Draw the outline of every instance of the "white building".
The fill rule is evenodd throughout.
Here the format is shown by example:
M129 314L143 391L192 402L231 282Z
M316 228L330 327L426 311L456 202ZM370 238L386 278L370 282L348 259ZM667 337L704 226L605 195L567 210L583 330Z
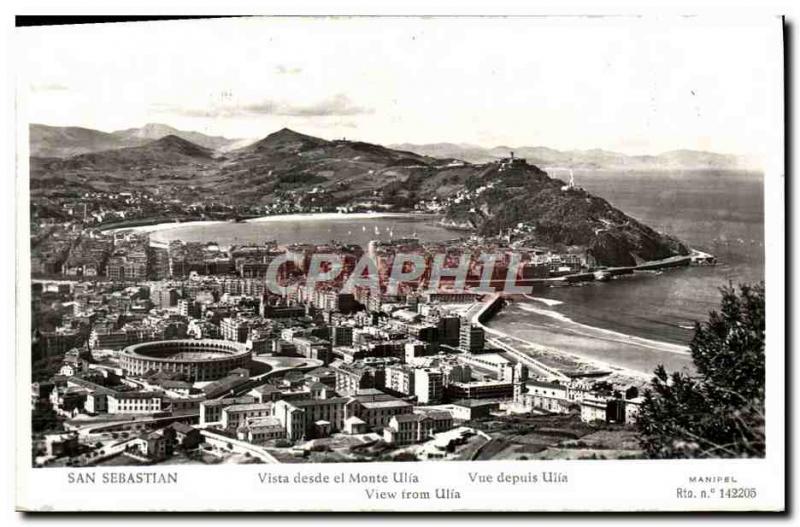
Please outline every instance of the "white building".
M434 411L423 413L413 413L393 416L384 430L384 441L390 444L399 446L426 441L436 433L448 430L453 427L453 419L450 413L442 411Z
M531 409L539 409L555 413L569 413L569 407L571 403L568 396L569 389L567 386L556 383L542 381L530 380L526 383L527 392L522 395L522 401L525 407Z
M119 413L142 414L160 412L162 408L162 395L150 392L115 392L107 396L108 413L112 414Z
M601 421L605 422L607 417L607 409L608 403L607 399L595 397L585 397L581 403L581 421L589 423L595 421Z
M256 418L250 418L237 429L237 438L255 444L261 444L273 439L280 439L286 437L286 431L279 418L273 417L258 417Z
M641 406L644 401L644 397L640 396L632 399L627 399L625 402L625 424L634 424L637 420L641 410Z
M238 428L241 424L246 423L249 419L274 416L274 402L266 402L265 403L237 404L229 406L222 409L221 418L222 427L234 430Z
M427 368L425 369L418 369L414 370L414 393L417 397L418 402L422 404L430 404L438 402L443 398L443 372Z

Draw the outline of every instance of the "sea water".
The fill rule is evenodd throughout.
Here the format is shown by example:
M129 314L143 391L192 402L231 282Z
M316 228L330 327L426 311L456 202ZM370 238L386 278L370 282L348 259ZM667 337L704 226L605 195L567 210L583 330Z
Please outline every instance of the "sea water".
M605 199L629 215L659 231L671 234L694 248L714 254L720 263L713 267L689 267L653 273L639 273L607 282L593 282L578 286L550 288L532 298L514 303L489 323L491 327L526 339L650 373L658 363L674 370L692 366L688 348L695 321L706 319L709 311L718 307L720 298L719 288L728 283L757 282L764 278L764 230L763 183L761 174L751 172L706 170L702 171L575 171L575 184ZM416 216L366 217L283 218L279 221L185 225L153 232L153 240L215 241L221 245L275 241L281 244L301 242L324 243L334 240L365 245L372 239L387 240L415 236L423 240L438 241L456 238L463 234L443 228L430 218Z

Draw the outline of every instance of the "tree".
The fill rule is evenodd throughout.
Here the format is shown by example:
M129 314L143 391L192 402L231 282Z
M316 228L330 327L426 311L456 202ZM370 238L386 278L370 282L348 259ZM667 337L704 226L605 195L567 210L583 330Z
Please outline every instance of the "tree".
M52 408L47 406L37 405L32 412L32 431L36 433L48 433L62 430L63 428L58 415Z
M592 386L592 391L597 392L603 395L612 395L614 388L610 382L604 380L596 382Z
M763 457L765 453L764 407L765 363L765 290L762 282L755 285L740 285L738 292L731 284L721 289L722 297L720 312L712 311L706 323L696 323L690 349L696 373L673 372L670 376L662 365L658 367L644 398L637 424L640 432L640 442L647 455L652 458Z

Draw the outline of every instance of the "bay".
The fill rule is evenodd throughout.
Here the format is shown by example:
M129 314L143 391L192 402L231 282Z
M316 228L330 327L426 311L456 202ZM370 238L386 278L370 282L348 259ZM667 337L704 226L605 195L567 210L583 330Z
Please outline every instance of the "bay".
M694 322L706 319L709 311L717 309L721 298L719 288L728 284L752 283L764 280L763 176L750 172L705 170L701 171L615 172L611 171L575 171L576 184L608 200L611 204L656 230L671 234L694 248L714 254L720 263L713 267L691 267L655 273L642 273L608 282L595 282L576 287L550 288L538 295L538 300L524 301L512 306L489 324L493 328L580 354L649 373L660 363L671 369L691 368L690 356L676 352L675 345L686 348L692 337Z
M720 170L684 171L605 171L575 170L575 184L608 200L611 204L656 230L671 234L694 248L714 254L720 263L713 267L692 267L653 273L640 273L608 282L594 282L581 286L550 288L530 299L516 302L490 322L491 327L526 339L649 373L659 363L673 369L692 368L687 352L695 321L705 319L709 311L718 307L720 298L719 288L729 283L757 282L764 279L764 230L763 177L758 173ZM188 224L154 230L150 236L156 241L214 241L221 245L256 243L273 240L281 244L304 242L321 244L334 240L365 245L371 240L388 240L414 236L427 241L455 239L464 234L442 228L435 218L411 215L335 215L285 217L239 223Z
M439 225L437 217L408 214L311 214L300 216L277 216L243 222L188 223L165 227L161 226L150 234L151 240L164 243L177 239L187 242L214 242L223 246L259 243L274 241L281 245L296 243L307 243L322 244L335 241L357 244L365 248L370 240L389 241L393 239L413 237L430 241L440 241L458 238L464 234L446 229Z

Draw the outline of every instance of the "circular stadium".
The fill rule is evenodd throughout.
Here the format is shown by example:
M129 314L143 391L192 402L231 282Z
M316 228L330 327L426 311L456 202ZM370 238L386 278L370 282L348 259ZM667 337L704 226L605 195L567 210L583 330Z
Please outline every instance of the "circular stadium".
M242 367L247 368L251 360L251 351L242 343L224 340L216 340L206 339L202 340L184 339L182 340L154 341L128 346L120 353L120 365L128 374L141 376L150 371L178 372L184 374L190 382L212 381L226 376L230 370Z

